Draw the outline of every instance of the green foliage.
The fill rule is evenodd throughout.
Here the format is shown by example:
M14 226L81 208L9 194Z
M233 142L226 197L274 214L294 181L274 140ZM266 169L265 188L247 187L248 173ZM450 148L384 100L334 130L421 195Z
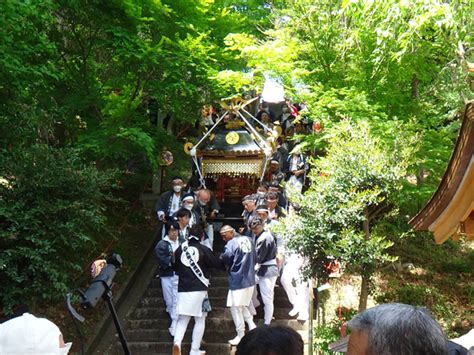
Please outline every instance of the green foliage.
M438 291L432 288L410 284L404 285L392 285L390 290L376 297L376 301L380 303L385 303L396 302L409 304L417 306L426 306L431 307L441 302L445 302L446 301Z
M111 236L106 231L106 202L111 200L110 190L114 188L116 177L113 172L100 172L92 166L83 163L76 151L69 149L53 149L43 145L35 145L25 150L2 152L0 215L1 226L0 239L0 282L3 286L0 301L1 309L8 312L12 306L21 302L32 305L40 300L60 300L71 283L71 276L80 269L93 251L91 247L98 239Z
M336 341L341 337L337 324L330 323L330 324L319 325L315 327L313 332L314 334L314 348L317 352L317 354L324 355L330 355L335 353L329 351L329 344L330 344Z
M383 263L395 260L386 251L394 244L378 231L372 233L371 228L391 210L396 207L397 196L401 187L401 180L405 176L409 149L392 150L373 137L367 123L353 123L346 120L335 126L328 141L328 147L325 155L312 162L312 170L310 174L311 184L309 190L302 196L290 196L302 206L299 215L291 215L283 220L280 226L280 232L288 239L290 248L302 251L309 259L308 273L322 281L327 278L328 271L326 267L329 258L334 257L346 262L346 267L368 278Z
M338 307L335 312L337 317L332 320L331 322L317 325L313 330L314 338L314 348L318 354L329 355L334 353L329 351L329 344L333 343L341 338L341 334L340 329L342 325L354 317L357 312L355 310L342 307Z
M388 303L395 302L408 304L418 306L426 307L432 311L437 319L447 328L447 335L451 337L457 336L459 334L451 333L450 327L456 320L456 316L453 305L443 294L441 290L439 290L435 287L428 287L424 285L410 284L404 283L402 284L392 284L389 290L381 294L377 295L375 299L379 303Z

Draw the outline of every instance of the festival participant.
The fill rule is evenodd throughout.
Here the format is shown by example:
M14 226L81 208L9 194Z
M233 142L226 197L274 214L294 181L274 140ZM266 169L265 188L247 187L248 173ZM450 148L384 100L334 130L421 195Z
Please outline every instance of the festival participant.
M287 295L290 302L293 306L289 313L290 317L298 316L297 319L301 321L309 320L310 285L310 281L303 279L303 270L305 261L304 256L297 252L287 249L284 240L281 248L279 247L278 251L284 255L284 260L281 274L280 281ZM296 204L290 204L289 214L296 213L300 210L300 206Z
M293 149L292 153L287 159L284 165L283 170L286 175L286 180L289 185L298 192L301 193L303 187L305 182L306 176L308 169L308 165L306 162L306 156L301 153L299 149Z
M273 192L269 192L267 195L266 204L268 208L269 212L269 217L274 220L278 220L279 218L285 214L284 210L282 207L278 205L278 196L277 194Z
M276 242L277 248L277 252L276 259L278 268L280 269L282 268L285 256L285 250L283 238L278 234L272 231L272 227L277 223L277 221L269 217L269 211L267 205L258 205L255 210L257 217L261 218L265 223L265 230L271 233L274 237Z
M270 165L267 173L265 179L268 183L275 183L280 184L281 180L282 182L285 177L285 175L281 170L280 165L280 161L276 158L272 158L270 161Z
M180 208L175 215L175 217L178 223L179 228L178 233L178 238L180 243L181 243L188 239L190 226L190 222L192 214L189 210L185 208Z
M270 325L273 315L274 307L273 301L274 297L274 289L278 274L278 270L276 258L277 250L275 239L271 233L265 230L265 223L261 218L255 217L251 224L251 230L255 237L256 241L257 262L256 266L258 279L258 283L264 306L264 325ZM257 306L256 293L254 293L253 300L254 306Z
M220 234L226 243L223 254L220 256L228 270L229 286L229 290L227 298L227 307L230 307L232 316L237 334L235 338L229 340L229 344L236 346L245 334L245 322L247 323L250 331L256 327L251 314L248 308L250 304L255 287L255 273L256 253L254 244L249 237L240 235L229 225L224 225L220 230Z
M309 310L310 292L308 280L304 280L302 271L304 263L303 255L293 252L285 254L285 259L281 275L280 281L285 291L292 306L292 308L289 312L290 317L298 316L297 319L301 321L305 321L309 319Z
M213 247L214 231L212 220L217 216L220 208L216 198L212 195L210 190L206 189L202 189L197 192L195 207L199 217L199 222L204 230L205 232L205 240L203 241L212 251Z
M244 208L244 211L242 212L242 216L244 223L244 227L239 228L240 233L249 236L251 235L250 227L250 223L253 219L255 217L256 195L247 195L242 198L242 204Z
M183 196L182 201L182 208L183 208L191 212L191 214L189 222L189 227L191 227L199 222L199 215L195 207L195 198L193 194L192 193L188 193Z
M166 234L164 238L158 242L155 248L155 254L158 260L158 272L161 282L163 297L166 306L166 310L170 316L171 322L169 329L170 334L174 336L177 318L176 311L176 306L178 287L178 277L173 269L174 259L174 254L180 243L178 239L179 225L177 221L168 221L166 224Z
M271 226L276 224L276 220L272 220L269 216L269 210L267 206L263 204L258 206L255 209L256 216L262 219L265 223L265 229L271 232Z
M277 146L276 154L277 154L280 163L280 167L281 167L285 164L284 163L288 157L289 153L287 146L287 144L284 140L284 138L280 136L281 137L278 137L276 142Z
M266 203L266 195L268 191L268 185L267 183L262 181L259 185L256 192L257 199L256 202L256 206L261 205Z
M172 215L178 211L181 206L181 199L184 194L182 193L182 189L184 185L183 179L179 177L175 177L172 181L172 190L164 192L158 199L155 205L155 210L159 221L166 223L166 221L170 219ZM162 234L163 238L165 234L165 226L163 225Z
M277 205L279 206L286 211L288 207L288 201L284 190L277 181L274 181L269 184L268 188L268 192L276 193L278 197L278 200ZM265 205L266 203L266 199L264 203Z
M208 297L209 279L209 269L212 268L224 269L223 264L220 258L215 255L210 249L200 243L204 236L203 228L198 224L190 228L190 234L188 240L182 243L175 253L175 261L174 268L177 273L179 278L177 304L176 312L178 316L173 343L173 355L181 355L181 344L189 322L192 316L194 319L194 327L193 331L190 355L201 355L200 347L205 328L205 319L208 313L211 309Z
M260 117L260 120L266 127L267 128L263 127L265 133L266 132L273 130L274 126L272 119L269 113L263 111Z
M283 130L284 131L289 127L292 125L292 119L294 119L294 116L292 116L291 111L287 103L285 103L281 105L281 109L282 113L279 117L278 119Z

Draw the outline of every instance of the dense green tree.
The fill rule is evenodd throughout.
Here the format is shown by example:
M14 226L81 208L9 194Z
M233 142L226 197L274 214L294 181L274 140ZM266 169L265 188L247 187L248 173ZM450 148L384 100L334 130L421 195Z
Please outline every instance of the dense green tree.
M95 255L94 246L97 241L107 239L111 236L106 229L106 202L114 200L110 193L117 181L117 175L98 171L94 166L84 163L76 151L70 148L52 148L42 144L18 150L14 153L1 155L2 163L0 170L0 244L0 281L2 288L0 299L0 309L6 312L12 311L10 307L20 303L35 305L40 302L60 300L69 288L76 273L81 272L84 262Z
M311 184L309 190L302 195L292 196L301 206L301 212L283 219L281 232L286 236L291 247L303 252L309 259L308 270L309 275L317 277L320 282L327 280L329 263L332 257L339 259L346 263L346 268L361 275L362 281L359 310L366 308L370 277L383 262L394 260L385 250L392 245L390 236L381 234L374 227L382 218L395 210L399 192L402 186L402 179L406 176L407 156L411 149L394 149L373 136L367 124L362 122L357 124L345 120L335 127L325 155L314 161L310 176Z

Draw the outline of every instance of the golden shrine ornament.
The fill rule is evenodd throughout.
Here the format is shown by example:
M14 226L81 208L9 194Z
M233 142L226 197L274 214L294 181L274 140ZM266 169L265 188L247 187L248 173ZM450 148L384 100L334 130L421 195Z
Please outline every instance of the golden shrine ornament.
M239 142L240 137L238 133L236 132L230 132L226 134L225 138L226 142L230 145L233 145Z

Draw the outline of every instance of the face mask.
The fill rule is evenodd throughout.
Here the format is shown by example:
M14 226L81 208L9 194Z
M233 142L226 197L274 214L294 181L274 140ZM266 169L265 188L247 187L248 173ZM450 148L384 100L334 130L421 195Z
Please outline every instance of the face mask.
M184 208L190 211L193 209L193 205L191 204L187 204L183 206L185 207Z
M173 186L173 191L176 192L180 192L182 190L182 186L180 185L177 185Z
M68 354L68 353L70 350L72 346L72 342L70 342L65 344L65 347L59 349L59 353L62 354Z
M199 202L201 206L204 206L208 203L201 201L199 201Z
M266 193L264 192L258 191L257 193L258 197L264 197Z

